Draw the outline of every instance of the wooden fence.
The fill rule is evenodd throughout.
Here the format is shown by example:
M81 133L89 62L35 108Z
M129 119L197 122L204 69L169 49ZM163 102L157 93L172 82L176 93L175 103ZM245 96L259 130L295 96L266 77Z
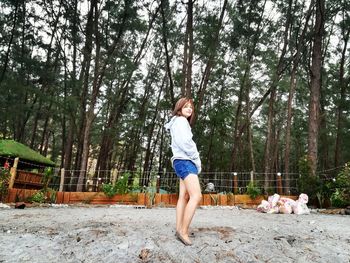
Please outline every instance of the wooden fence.
M103 192L57 192L54 201L57 204L75 204L79 203L99 205L124 204L127 205L136 205L149 207L156 206L164 207L175 206L177 202L178 194L140 193L118 194L112 197L107 197ZM258 196L257 198L253 199L247 195L221 194L203 194L200 205L208 206L209 205L214 206L218 205L223 206L231 206L240 205L255 206L261 203L263 199L267 200L267 196ZM36 193L38 190L18 189L14 188L9 190L7 202L11 203L19 201L25 201ZM47 200L51 200L52 196L48 192L47 196ZM298 196L284 196L296 200Z

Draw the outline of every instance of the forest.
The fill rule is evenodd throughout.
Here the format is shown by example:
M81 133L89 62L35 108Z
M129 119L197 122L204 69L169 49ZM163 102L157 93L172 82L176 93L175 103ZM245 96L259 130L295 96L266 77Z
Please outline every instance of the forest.
M350 49L348 44L350 28L350 2L345 0L180 0L0 0L0 139L13 139L29 146L52 160L67 171L76 171L77 190L81 190L88 171L137 171L142 174L171 170L170 137L163 125L170 119L173 106L177 99L184 96L194 99L196 118L192 130L202 159L203 173L228 172L252 172L263 175L265 188L277 173L282 173L287 188L289 176L300 173L301 166L314 176L343 167L350 159L350 91Z

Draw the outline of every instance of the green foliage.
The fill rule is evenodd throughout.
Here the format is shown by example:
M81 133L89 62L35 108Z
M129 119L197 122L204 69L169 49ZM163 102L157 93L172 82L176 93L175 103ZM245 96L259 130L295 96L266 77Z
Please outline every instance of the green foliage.
M102 190L105 195L110 198L117 194L116 187L112 185L114 184L109 183L107 184L103 184L102 186Z
M247 187L247 194L253 199L254 199L258 196L261 195L261 190L256 184L254 181L250 181Z
M310 199L314 199L317 198L317 194L321 193L322 191L322 183L319 177L317 176L312 176L311 173L310 165L309 164L310 162L306 155L299 160L299 169L300 177L297 182L298 188L301 193L304 193L308 195Z
M266 190L266 194L269 196L274 194L275 192L275 191L274 187L268 187Z
M336 189L336 190L332 195L330 201L331 199L331 203L333 207L344 207L348 204L344 199L344 198L340 189Z
M49 201L50 203L54 203L56 202L57 192L56 190L49 188L47 188L47 192L49 193Z
M105 194L106 196L111 197L112 197L117 194L124 194L129 192L130 191L129 182L130 173L124 173L118 180L115 185L111 184L112 183L104 184L102 186L102 190Z
M305 155L299 159L298 167L299 169L299 173L301 177L307 177L311 175L310 160L309 160L307 155Z
M37 192L32 196L28 199L28 201L33 202L40 203L44 203L46 199L45 194L43 191L39 191Z
M43 174L42 181L42 182L44 186L44 188L47 188L49 183L53 177L54 171L52 167L46 167Z
M23 144L15 141L13 140L0 140L0 155L4 155L13 157L17 157L36 162L41 164L54 165L56 164L49 159L41 155L37 152L35 151Z
M10 173L8 169L1 168L0 171L0 201L7 195L8 189L8 184L10 177Z
M304 175L299 178L297 182L299 191L308 195L310 197L309 198L313 199L317 197L317 193L320 193L322 188L322 183L319 177L318 176Z
M118 180L115 185L117 194L124 194L129 192L130 191L129 184L128 185L129 181L130 173L124 173Z
M334 187L332 182L320 181L322 182L321 185L320 190L316 195L317 198L321 209L326 200L330 200L332 193L333 195Z
M335 180L334 185L336 190L335 191L331 196L331 200L332 206L339 207L344 207L348 205L350 205L350 166L349 168L350 163L347 163L344 168L337 176Z

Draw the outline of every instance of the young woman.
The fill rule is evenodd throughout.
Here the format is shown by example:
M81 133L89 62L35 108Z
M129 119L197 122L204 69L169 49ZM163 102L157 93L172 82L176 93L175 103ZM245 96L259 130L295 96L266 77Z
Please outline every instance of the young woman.
M202 197L198 175L201 171L201 162L197 148L195 143L192 139L191 125L194 118L194 107L192 99L182 98L177 101L174 109L172 119L164 127L171 132L171 145L173 156L171 160L175 171L180 180L179 196L176 208L176 236L180 241L186 245L193 245L189 237L189 228L196 209Z

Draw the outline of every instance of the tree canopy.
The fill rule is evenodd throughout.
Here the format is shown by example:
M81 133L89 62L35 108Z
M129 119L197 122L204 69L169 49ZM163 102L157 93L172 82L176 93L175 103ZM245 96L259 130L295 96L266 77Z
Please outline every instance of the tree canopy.
M187 0L145 0L99 1L95 0L49 1L0 1L0 138L12 139L27 145L53 160L68 171L81 171L75 174L80 185L91 165L102 172L115 169L147 172L171 169L169 139L163 128L178 97L187 96L194 97L197 115L193 131L202 159L203 171L253 171L265 173L266 188L273 173L282 172L287 174L299 171L298 161L306 156L313 173L340 166L350 159L349 85L350 81L349 57L350 4L346 1L323 0L295 1Z

